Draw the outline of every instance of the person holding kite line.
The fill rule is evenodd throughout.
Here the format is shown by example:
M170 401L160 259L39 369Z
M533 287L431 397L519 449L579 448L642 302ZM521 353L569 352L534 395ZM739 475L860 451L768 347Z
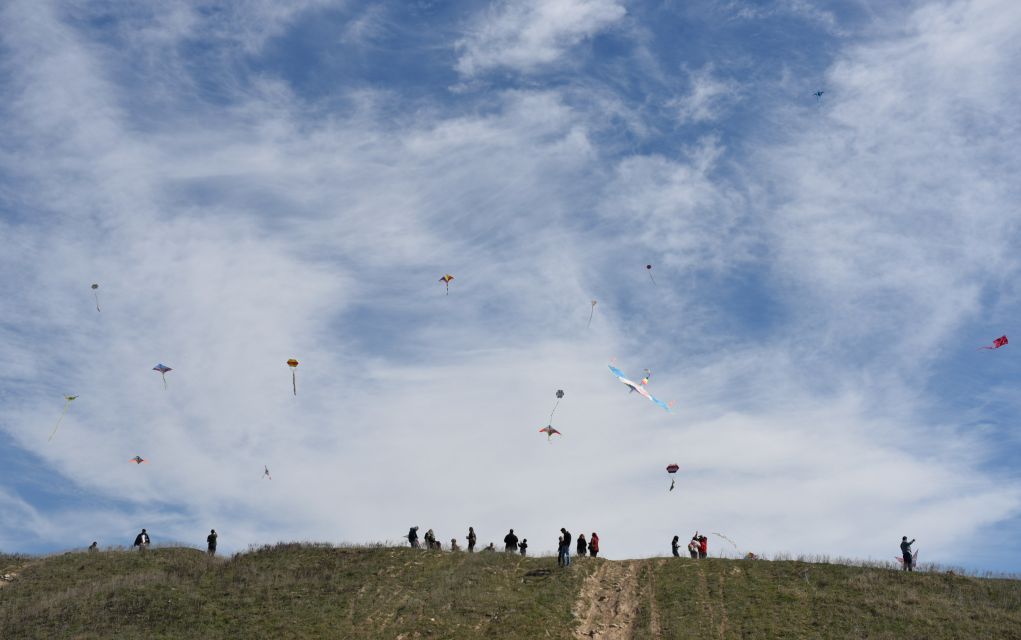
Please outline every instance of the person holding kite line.
M470 526L467 538L468 546L468 552L473 553L477 541L477 537L474 531L473 527Z
M510 553L516 552L518 549L518 537L514 534L514 530L510 529L508 534L504 537L505 548L505 552Z
M210 533L207 537L207 554L210 556L214 556L216 552L218 534L215 531L215 529L211 529Z
M679 536L675 535L672 540L671 544L672 552L673 557L679 557Z
M144 552L150 543L150 539L145 528L144 527L136 537L134 541L134 546L139 548L139 550Z
M908 543L906 536L903 536L900 545L901 553L902 551L903 563L902 570L909 571L913 571L913 555L911 550L911 546L917 540L913 539Z

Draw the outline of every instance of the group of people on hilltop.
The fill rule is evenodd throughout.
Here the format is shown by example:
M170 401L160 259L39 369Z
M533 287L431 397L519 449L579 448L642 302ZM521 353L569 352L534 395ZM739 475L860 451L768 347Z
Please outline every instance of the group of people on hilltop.
M145 528L142 528L140 533L136 535L133 543L133 547L138 548L140 552L144 552L149 546L151 542L150 537ZM207 545L207 554L211 556L215 555L217 546L218 535L215 529L211 529L209 534L206 539ZM89 548L89 552L98 550L98 543L94 541Z
M504 538L504 552L509 553L518 553L523 556L527 555L528 543L527 538L519 538L511 528ZM597 532L592 532L590 538L586 541L584 534L579 535L577 541L577 555L583 556L587 553L592 557L597 557L599 552L599 538ZM558 542L558 566L570 566L570 549L573 535L563 527ZM432 529L428 529L423 538L427 549L434 550L442 550L442 545L437 539ZM418 534L419 526L412 526L406 536L412 548L421 548ZM469 527L467 539L467 552L474 553L477 542L477 536L473 527ZM456 538L451 538L450 545L450 551L458 551L462 550ZM495 544L491 543L481 551L496 551Z
M689 542L687 548L691 559L705 559L708 555L708 540L706 536L700 534L696 531ZM679 549L680 547L679 536L675 535L672 540L671 545L672 555L675 557L680 557Z

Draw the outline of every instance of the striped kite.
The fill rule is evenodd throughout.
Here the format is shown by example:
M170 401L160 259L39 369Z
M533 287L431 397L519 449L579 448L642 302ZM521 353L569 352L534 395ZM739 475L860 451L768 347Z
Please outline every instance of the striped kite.
M645 374L641 383L636 383L628 379L622 371L611 364L609 368L613 374L622 383L629 388L631 392L636 392L650 401L668 411L669 411L674 402L666 403L652 396L645 388L651 375L650 371L646 368Z

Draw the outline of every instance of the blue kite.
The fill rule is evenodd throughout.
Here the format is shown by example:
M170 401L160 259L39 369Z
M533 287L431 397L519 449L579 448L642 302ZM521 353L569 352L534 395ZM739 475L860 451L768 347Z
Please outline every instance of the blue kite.
M650 371L646 368L645 374L641 382L637 383L630 380L626 376L622 371L611 364L609 368L613 375L617 377L620 382L629 387L630 392L636 392L669 412L674 402L666 403L652 396L645 388L651 375Z

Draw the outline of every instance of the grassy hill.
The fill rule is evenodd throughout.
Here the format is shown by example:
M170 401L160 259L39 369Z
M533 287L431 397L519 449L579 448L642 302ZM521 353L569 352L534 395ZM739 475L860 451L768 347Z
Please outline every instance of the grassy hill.
M454 554L391 548L336 548L324 545L281 544L215 560L192 548L155 548L143 555L132 551L76 552L39 558L0 555L0 574L17 573L13 581L0 584L0 638L14 638L804 638L1021 638L1021 581L985 579L938 573L907 574L887 569L799 562L666 559L619 561L580 559L568 570L559 570L553 558L522 558L501 553Z

